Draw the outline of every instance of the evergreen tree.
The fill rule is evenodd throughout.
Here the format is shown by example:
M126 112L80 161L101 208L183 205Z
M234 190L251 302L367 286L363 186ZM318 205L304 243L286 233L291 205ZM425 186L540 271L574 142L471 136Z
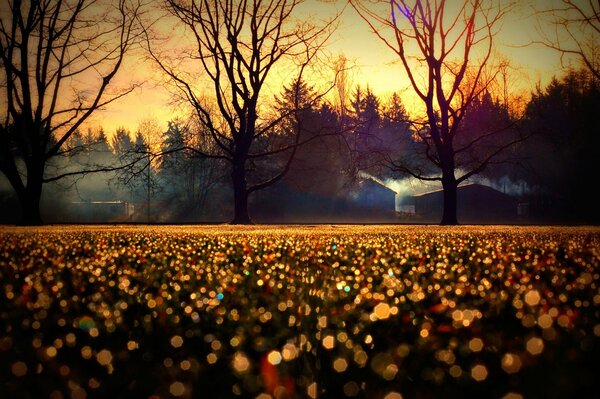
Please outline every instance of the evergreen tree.
M112 139L112 149L114 154L120 157L130 152L134 148L134 144L129 133L125 128L121 127L116 130L115 134Z
M372 150L377 153L372 155L379 157L375 163L377 175L383 177L394 177L392 171L388 168L390 160L415 158L417 144L415 141L414 132L411 127L409 116L399 94L394 92L387 102L381 106L381 128L378 135L378 146Z
M355 118L359 125L360 125L357 130L358 134L367 135L374 132L378 128L381 121L380 108L380 101L372 91L368 85L364 92L358 85L351 101Z
M348 157L344 155L344 150L348 148L342 143L342 138L338 135L340 122L338 116L330 105L318 98L313 86L308 85L303 81L298 81L284 88L280 97L276 99L277 116L288 115L281 125L284 130L281 135L296 135L296 129L300 128L299 142L302 144L297 148L294 160L290 167L289 173L285 181L291 191L301 191L305 193L314 193L334 195L340 190L344 183L343 171L345 168L343 163L348 161ZM293 109L298 111L290 113Z
M456 162L466 168L475 168L480 162L480 154L490 153L501 147L503 143L510 142L511 138L519 135L515 119L511 117L507 108L499 99L493 99L489 91L484 91L480 96L476 97L466 111L460 125L455 143L458 148L466 149L456 155ZM496 156L494 162L494 168L484 168L478 174L496 181L505 175L509 166L509 162L515 158L514 145ZM469 143L477 142L477 146L469 146Z
M91 145L90 152L90 163L99 167L104 166L114 166L115 162L115 158L110 146L108 142L108 139L103 129L104 128L100 128L95 136Z
M164 155L161 158L161 166L158 176L161 187L161 194L170 209L170 217L176 221L184 221L197 220L206 216L207 199L213 187L218 183L217 172L217 161L204 157L194 150L196 145L202 144L192 140L193 136L189 128L176 121L170 121L162 138L161 151ZM197 139L202 136L198 135Z
M152 166L151 159L150 147L142 131L138 130L135 137L133 151L137 160L136 168L128 171L129 176L125 176L127 184L133 191L134 198L139 204L142 211L138 213L138 217L147 222L153 221L152 204L153 197L156 187L155 174Z
M406 110L398 93L394 92L387 103L383 107L382 117L385 128L396 129L404 129L408 127L408 122L409 118Z
M352 124L354 128L350 142L354 152L354 157L353 164L354 174L359 175L361 171L366 171L373 172L372 168L378 163L379 150L383 147L381 125L382 120L380 110L380 101L368 86L365 91L359 85L354 91L351 103L353 114L353 119Z
M524 167L520 171L518 177L529 181L531 185L538 188L533 199L542 217L553 218L561 222L596 223L600 222L600 214L595 196L591 194L591 185L597 180L595 162L600 144L600 118L600 90L593 75L585 70L568 70L563 77L553 79L545 89L540 89L534 94L526 109L526 120L528 128L533 134L531 139L519 148L520 158L524 160Z
M69 138L66 145L66 154L68 155L70 163L81 165L83 159L82 154L87 152L84 142L84 138L82 134L79 130L76 130Z
M135 137L134 142L134 150L139 153L141 154L145 154L149 153L150 149L146 139L141 131L138 130Z

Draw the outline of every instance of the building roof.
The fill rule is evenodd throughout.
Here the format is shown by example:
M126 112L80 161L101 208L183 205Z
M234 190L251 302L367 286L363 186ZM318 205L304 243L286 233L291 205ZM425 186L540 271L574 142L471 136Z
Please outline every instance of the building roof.
M477 183L468 183L463 185L459 185L457 189L460 191L465 190L486 190L495 192L504 195L508 195L492 187L484 185ZM443 189L434 190L411 196L415 198L420 198L438 193L443 193Z
M362 181L361 183L364 183L370 181L375 184L390 191L395 194L399 194L397 192L386 185L381 181L378 179L372 176L371 176Z

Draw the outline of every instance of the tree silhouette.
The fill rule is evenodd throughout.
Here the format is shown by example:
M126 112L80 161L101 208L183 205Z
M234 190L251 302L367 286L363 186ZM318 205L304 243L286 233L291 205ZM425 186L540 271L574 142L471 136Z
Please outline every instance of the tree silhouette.
M585 1L562 0L550 8L538 11L542 21L548 22L552 29L545 28L542 26L538 27L542 37L540 43L565 55L575 55L593 74L596 80L600 79L600 2L591 0Z
M141 123L136 133L134 141L134 148L133 153L138 162L132 164L132 168L125 168L123 173L126 173L136 167L138 168L136 173L129 174L127 178L128 184L139 190L137 195L144 194L146 217L145 221L149 223L152 218L151 200L155 193L157 184L153 167L153 162L154 158L152 154L151 144L152 134L157 128L153 121L147 120Z
M526 117L527 127L535 133L529 141L519 148L523 162L518 177L525 180L536 189L536 198L531 198L536 204L539 214L534 215L558 223L599 223L600 217L596 198L591 192L596 178L597 170L594 166L597 158L597 149L600 145L600 138L597 133L600 129L600 89L592 73L583 68L578 70L566 70L561 77L555 78L544 88L540 88L534 93L526 108Z
M2 4L6 8L0 15L0 61L3 68L0 86L2 101L7 107L0 125L0 171L5 174L17 194L22 212L21 224L33 225L42 223L39 207L43 184L73 173L46 176L46 166L49 160L60 154L65 143L96 110L124 96L134 89L133 85L117 90L110 89L115 77L123 62L124 57L138 37L137 22L142 5L137 1L121 0L117 2L110 1L66 0L49 1L33 0L27 1L13 0Z
M167 130L163 134L161 145L161 161L158 177L163 188L163 197L176 220L190 220L191 217L206 216L206 212L210 193L220 181L219 173L223 168L222 162L204 157L190 148L198 149L206 151L212 143L202 139L206 136L194 131L194 127L179 121L169 121Z
M116 131L111 141L112 150L117 156L130 152L134 148L134 144L131 138L129 131L122 127L119 127Z
M416 134L422 149L422 158L439 173L430 174L431 168L421 162L415 165L407 160L389 159L389 166L396 171L427 181L441 181L444 193L444 204L442 224L457 224L457 188L460 183L485 169L494 158L521 138L511 139L491 148L487 146L488 138L505 129L498 126L472 134L470 140L462 140L460 127L464 116L475 100L484 93L499 71L492 63L493 39L499 22L508 10L506 6L480 0L465 0L459 3L442 0L430 1L393 0L386 7L382 1L372 6L364 2L351 1L352 6L369 25L376 36L398 56L414 91L425 108L424 116L416 125ZM469 158L469 164L460 165L461 155L467 152L478 156Z
M196 89L198 83L191 73L178 66L186 62L162 54L147 41L150 54L193 108L198 121L215 144L216 152L200 151L204 156L226 160L231 167L231 176L234 198L234 215L232 223L243 224L252 223L248 211L248 198L251 193L264 188L280 180L287 171L295 153L296 146L300 141L300 128L291 140L277 149L258 148L259 139L269 138L284 118L266 118L264 90L268 79L279 64L297 71L295 81L299 81L308 64L314 61L332 30L332 21L324 22L320 27L308 21L295 22L293 15L302 1L258 0L233 2L225 0L217 1L202 0L187 2L168 0L167 7L172 16L191 33L195 43L194 54L190 54L188 60L209 80L210 96ZM289 157L278 172L259 181L248 181L250 167L266 157L279 156L285 152ZM294 115L297 108L289 111L286 116Z
M331 196L335 196L344 184L342 172L348 160L348 149L340 131L340 117L325 101L314 101L318 94L314 87L301 81L284 88L275 105L278 115L284 117L282 123L279 127L279 136L285 137L287 142L295 136L298 129L302 129L302 140L304 144L297 149L294 161L285 179L287 185L295 191L299 191L305 194L317 194ZM301 110L292 116L288 112L299 107ZM282 157L279 162L281 164L287 160Z

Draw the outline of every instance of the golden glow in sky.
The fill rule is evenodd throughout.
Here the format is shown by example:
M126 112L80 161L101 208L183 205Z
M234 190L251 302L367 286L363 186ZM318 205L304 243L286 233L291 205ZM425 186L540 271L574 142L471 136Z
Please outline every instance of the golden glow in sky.
M326 19L340 12L339 25L328 43L327 52L331 59L343 54L353 67L349 74L352 91L357 85L368 86L382 99L386 99L395 91L399 92L408 110L418 105L396 55L371 32L369 27L346 1L331 1L307 0L298 11L313 19ZM514 75L519 81L508 82L513 90L526 94L530 92L539 81L543 87L554 75L560 75L562 67L571 60L565 59L561 60L559 53L541 45L529 44L539 39L539 24L534 15L534 9L546 8L557 1L540 1L520 2L503 21L500 31L494 38L496 51L509 59L512 66L519 72ZM132 80L139 81L141 85L135 92L104 110L96 113L90 123L92 127L103 127L110 137L118 127L124 127L134 132L139 124L150 119L158 122L160 126L166 128L168 121L174 119L179 113L170 103L172 98L165 85L165 80L158 72L156 67L140 52L132 55L121 71L121 79L125 82Z

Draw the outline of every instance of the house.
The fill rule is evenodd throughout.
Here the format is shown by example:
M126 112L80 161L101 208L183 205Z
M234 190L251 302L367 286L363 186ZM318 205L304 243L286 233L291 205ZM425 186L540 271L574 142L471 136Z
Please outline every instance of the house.
M518 219L517 209L518 200L495 189L481 184L468 184L458 187L457 194L457 216L460 223L515 223ZM439 223L442 217L443 209L443 190L437 190L430 192L413 196L402 197L398 202L397 209L401 211L399 216L403 219L427 223Z
M334 223L353 223L396 222L395 203L396 192L387 187L373 178L369 178L362 181L352 190L342 190L334 195L328 195L298 191L288 185L275 186L254 195L250 205L252 218L261 223L315 223L319 222Z
M396 197L397 193L376 179L371 177L366 179L359 183L358 189L352 199L352 204L356 209L356 211L366 216L373 215L382 216L386 214L393 215L396 208Z

